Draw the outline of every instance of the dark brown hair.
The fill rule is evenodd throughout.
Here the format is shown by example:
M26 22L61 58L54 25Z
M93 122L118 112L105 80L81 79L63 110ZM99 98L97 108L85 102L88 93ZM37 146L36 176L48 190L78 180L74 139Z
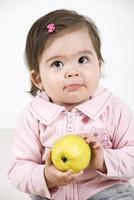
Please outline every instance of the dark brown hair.
M49 13L40 18L34 23L29 31L26 42L25 53L27 65L29 70L34 70L39 73L39 61L45 48L49 41L53 40L57 35L57 34L61 34L67 31L68 30L72 31L76 29L79 29L83 27L86 27L88 31L90 36L100 64L100 66L103 61L103 59L101 53L101 45L98 28L96 26L93 21L89 18L85 16L81 15L74 11L70 10L60 9L61 10L56 10ZM49 24L51 23L55 24L56 28L53 33L49 33L47 27L48 23ZM36 94L38 89L31 81L31 88L30 92L34 97Z

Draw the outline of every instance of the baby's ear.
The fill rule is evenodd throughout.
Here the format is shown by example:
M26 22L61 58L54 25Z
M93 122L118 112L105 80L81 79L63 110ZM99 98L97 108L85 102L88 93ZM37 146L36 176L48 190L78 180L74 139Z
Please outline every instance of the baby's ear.
M38 89L42 90L42 86L43 88L42 83L39 72L35 71L36 70L31 70L30 75L31 80L33 83Z

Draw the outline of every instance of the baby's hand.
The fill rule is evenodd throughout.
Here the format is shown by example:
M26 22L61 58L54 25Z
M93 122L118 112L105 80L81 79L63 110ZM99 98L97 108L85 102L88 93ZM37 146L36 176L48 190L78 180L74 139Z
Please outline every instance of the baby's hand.
M52 162L51 157L51 153L50 151L47 155L45 164L44 175L47 182L48 188L50 188L58 186L63 186L69 184L75 179L83 173L84 172L75 173L74 174L72 170L68 170L67 172L62 172L60 171L56 168L55 167Z
M92 152L91 156L90 167L94 168L99 171L103 173L106 173L106 168L104 160L104 154L102 145L94 135L82 134L82 136L89 145L90 145L91 149L91 154Z

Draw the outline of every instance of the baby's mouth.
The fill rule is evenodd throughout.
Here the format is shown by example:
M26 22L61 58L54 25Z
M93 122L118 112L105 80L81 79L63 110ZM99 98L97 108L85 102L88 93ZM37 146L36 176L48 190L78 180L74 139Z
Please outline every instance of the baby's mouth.
M76 91L77 90L84 85L80 84L68 84L70 85L66 85L64 88L64 90L72 91Z

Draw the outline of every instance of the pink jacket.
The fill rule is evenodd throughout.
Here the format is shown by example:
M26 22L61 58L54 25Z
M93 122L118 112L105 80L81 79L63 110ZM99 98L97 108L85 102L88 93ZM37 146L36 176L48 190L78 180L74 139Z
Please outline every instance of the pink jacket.
M106 88L100 87L92 98L92 99L82 104L75 107L72 112L68 112L65 107L51 103L45 93L43 92L36 96L24 111L19 125L12 149L12 162L8 174L9 178L15 187L24 192L31 194L39 195L43 197L51 198L55 200L85 200L100 191L106 188L119 183L124 185L130 178L134 177L134 117L126 105L118 98L112 95ZM45 181L43 173L45 160L45 157L49 149L51 149L55 140L60 137L70 133L68 132L81 133L96 133L96 135L101 142L104 148L104 156L107 169L107 175L88 167L79 178L69 185L60 187L56 189L49 190Z

